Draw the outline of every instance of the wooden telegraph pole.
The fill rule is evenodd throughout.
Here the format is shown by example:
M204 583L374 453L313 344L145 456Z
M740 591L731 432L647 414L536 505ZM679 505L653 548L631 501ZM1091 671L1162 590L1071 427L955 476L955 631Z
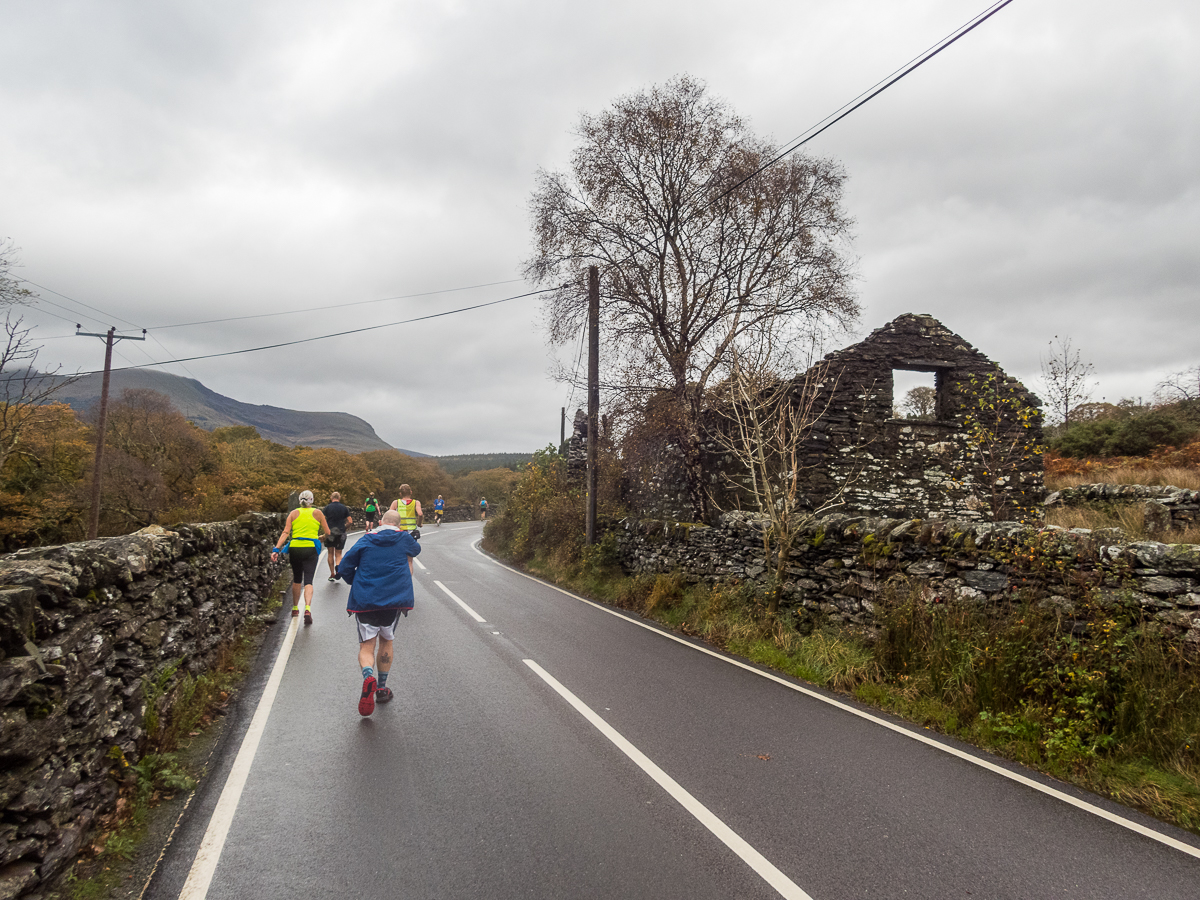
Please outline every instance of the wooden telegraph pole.
M106 341L106 347L101 396L97 427L96 444L91 492L91 505L87 535L88 540L95 539L98 534L102 469L106 429L107 410L113 347L114 341L125 339L144 341L146 332L144 328L141 336L115 335L115 327L111 327L106 334L84 333L78 330L81 326L77 325L76 336L100 337Z
M588 433L587 456L587 485L586 544L593 545L596 540L596 521L598 474L599 362L599 278L597 266L590 266L588 270L588 404L587 423Z

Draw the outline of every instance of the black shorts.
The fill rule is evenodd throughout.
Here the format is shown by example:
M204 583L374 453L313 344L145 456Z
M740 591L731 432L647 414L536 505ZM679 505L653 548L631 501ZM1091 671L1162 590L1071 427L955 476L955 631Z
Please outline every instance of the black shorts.
M291 547L288 554L293 574L293 584L312 585L320 555L320 548L314 547Z
M341 550L345 549L346 535L344 531L332 530L330 534L324 541L327 548Z
M369 522L373 522L378 521L379 517L379 513L377 510L373 512L367 511L364 512L365 521Z

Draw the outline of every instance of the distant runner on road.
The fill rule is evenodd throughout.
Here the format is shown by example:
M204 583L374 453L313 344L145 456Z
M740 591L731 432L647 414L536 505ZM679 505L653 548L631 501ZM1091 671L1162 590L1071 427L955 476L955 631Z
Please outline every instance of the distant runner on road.
M481 520L486 520L487 509L488 507L487 502L485 498L481 498L480 504Z
M336 574L351 586L347 604L348 613L356 615L359 644L358 660L363 679L358 708L361 716L372 715L376 702L388 703L394 695L386 685L393 659L394 630L399 618L414 607L412 559L421 552L421 547L411 533L400 528L400 514L393 509L383 513L382 523L378 529L361 537L346 554Z
M314 498L312 491L305 490L298 496L301 506L289 514L282 533L271 553L273 562L286 547L293 574L292 594L293 598L292 618L299 616L299 600L302 588L305 600L304 625L312 625L311 604L313 589L313 580L319 559L321 538L329 535L329 529L323 511L311 509Z
M322 511L328 524L330 535L325 541L327 549L327 559L330 573L329 582L336 581L336 568L341 559L345 545L347 528L353 524L350 509L342 503L340 493L335 491L331 495L331 502Z
M444 512L444 498L439 494L434 503L435 526L440 526Z
M374 528L379 519L379 503L372 491L364 501L365 523L365 529L368 533Z
M418 539L420 535L418 529L423 523L423 514L420 502L412 498L412 488L407 484L402 484L399 489L400 497L391 504L390 510L399 513L399 527L403 530L413 532Z

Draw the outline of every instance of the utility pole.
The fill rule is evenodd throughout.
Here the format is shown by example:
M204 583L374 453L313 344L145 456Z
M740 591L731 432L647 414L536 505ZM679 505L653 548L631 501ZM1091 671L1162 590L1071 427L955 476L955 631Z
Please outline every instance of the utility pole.
M561 406L560 431L560 440L559 451L560 455L566 455L565 425L566 415L566 408Z
M599 275L597 266L590 266L588 270L588 402L587 425L588 430L587 467L586 544L593 545L596 540L596 519L598 476L597 465L598 461L599 375Z
M145 341L146 330L144 328L141 336L115 335L115 327L111 327L106 334L80 332L81 325L77 324L76 336L90 336L105 339L106 347L101 396L97 427L96 444L91 492L91 505L87 535L88 541L97 537L100 511L101 477L105 441L107 410L113 347L114 341L125 339Z

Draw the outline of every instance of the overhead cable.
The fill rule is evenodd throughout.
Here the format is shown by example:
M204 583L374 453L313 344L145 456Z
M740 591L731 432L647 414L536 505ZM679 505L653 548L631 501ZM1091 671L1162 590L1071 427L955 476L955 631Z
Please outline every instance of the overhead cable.
M189 362L244 354L298 345L413 323L483 308L552 291L558 290L560 286L552 287L470 306L412 318L404 320L290 341L243 349L129 366L111 369L111 371L122 371ZM78 373L82 375L100 374L102 370Z
M742 186L804 145L927 62L1005 7L1014 0L998 0L990 6L889 76L810 128L768 161L709 201L705 206L713 204L737 190Z

